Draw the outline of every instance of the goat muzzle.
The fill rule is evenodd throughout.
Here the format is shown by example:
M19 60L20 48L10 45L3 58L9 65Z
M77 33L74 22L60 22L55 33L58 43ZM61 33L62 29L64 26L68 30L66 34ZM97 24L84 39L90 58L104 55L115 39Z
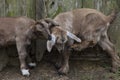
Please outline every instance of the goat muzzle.
M48 35L48 40L51 40L52 39L51 35Z

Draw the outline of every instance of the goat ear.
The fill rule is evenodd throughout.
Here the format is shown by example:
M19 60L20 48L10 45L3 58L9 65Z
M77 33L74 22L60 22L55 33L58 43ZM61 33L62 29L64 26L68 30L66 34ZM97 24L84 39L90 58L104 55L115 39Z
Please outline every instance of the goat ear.
M48 52L51 52L53 46L55 45L56 39L55 35L52 34L51 36L51 40L47 40L47 48Z
M72 33L68 31L67 32L67 36L74 40L78 42L81 42L81 39L77 37L77 36Z

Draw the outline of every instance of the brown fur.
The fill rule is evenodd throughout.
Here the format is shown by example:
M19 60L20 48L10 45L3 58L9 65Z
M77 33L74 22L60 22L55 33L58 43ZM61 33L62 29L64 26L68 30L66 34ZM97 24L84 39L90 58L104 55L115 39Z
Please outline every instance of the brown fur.
M115 16L115 13L110 14L112 15L106 16L102 13L96 10L92 9L82 8L84 9L78 9L67 12L61 13L54 18L54 21L58 23L60 25L59 27L63 29L61 30L66 30L71 32L75 34L80 38L82 39L82 43L78 44L71 45L74 43L72 41L72 44L69 40L68 43L66 45L65 53L63 53L63 62L60 69L59 70L60 73L65 73L65 74L67 73L69 69L69 65L67 64L69 64L68 59L69 61L69 49L67 47L72 45L72 48L76 50L79 50L84 49L88 47L94 46L94 45L98 44L104 49L102 50L106 50L112 58L112 71L116 71L118 66L120 62L119 63L119 58L116 52L115 51L113 44L109 41L107 34L107 32L110 22L112 22ZM56 32L56 30L54 30L50 33L52 33ZM62 35L58 33L59 34L55 33L57 34ZM53 28L55 28L54 26ZM58 30L57 32L59 32Z
M15 44L16 44L16 45L18 52L20 63L20 67L22 71L22 69L26 69L28 68L25 59L26 61L27 54L28 56L26 48L28 48L27 46L31 44L31 40L32 41L40 36L42 36L41 33L42 32L44 34L46 34L46 31L42 29L43 25L44 27L46 26L43 22L42 24L42 20L38 25L37 22L36 22L32 19L25 17L18 17L14 18L11 17L7 18L0 18L0 45L1 47L6 45ZM35 62L35 54L34 54L35 52L32 53L30 50L30 57L32 58L32 62ZM29 74L24 74L27 75ZM47 36L46 37L47 39Z

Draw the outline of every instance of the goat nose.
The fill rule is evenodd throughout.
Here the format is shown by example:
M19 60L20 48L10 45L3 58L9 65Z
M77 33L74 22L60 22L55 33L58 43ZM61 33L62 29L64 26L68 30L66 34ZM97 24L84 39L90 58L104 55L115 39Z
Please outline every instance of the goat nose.
M48 40L51 40L52 39L51 35L48 35Z
M61 39L62 43L65 43L65 39L63 39L65 38Z
M62 43L63 42L66 40L62 39Z

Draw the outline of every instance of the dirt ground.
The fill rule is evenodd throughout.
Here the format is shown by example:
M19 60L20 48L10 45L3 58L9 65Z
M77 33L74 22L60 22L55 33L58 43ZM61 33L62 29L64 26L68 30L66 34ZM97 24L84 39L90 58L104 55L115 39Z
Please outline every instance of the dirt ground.
M37 67L34 67L36 68L30 70L31 74L30 77L25 77L20 74L20 71L18 66L8 66L1 72L0 73L0 80L120 80L120 75L118 71L116 74L114 74L109 72L110 64L109 66L105 64L109 64L108 63L97 61L80 61L74 60L70 61L70 72L66 75L62 76L64 75L59 75L57 74L57 70L55 68L52 64L47 62L43 60L39 63L38 63Z
M102 54L97 54L96 54L96 56L95 56L91 54L90 53L90 52L92 53L93 50L88 50L86 53L88 54L89 52L91 58L92 56L93 58L91 59L94 59L94 60L90 60L87 58L89 55L82 57L84 56L80 55L75 55L75 52L73 58L71 55L69 64L70 66L70 70L68 74L66 75L58 75L57 70L53 64L54 62L56 62L57 57L51 54L48 54L46 57L45 54L41 62L37 63L37 67L34 67L36 68L30 70L31 75L29 77L25 77L21 75L20 71L19 66L8 65L8 66L3 69L0 73L0 80L120 80L120 71L118 70L119 71L115 73L111 73L110 70L109 72L111 64L109 59L105 57L103 61L103 55L101 58L100 55ZM13 62L15 64L19 62L15 62L15 60L14 59ZM95 59L97 57L97 55L98 55L99 57L99 59ZM83 58L81 59L79 58L81 57L78 57L80 56ZM98 52L99 51L95 51L94 49L94 52ZM54 52L53 54L55 54ZM82 54L84 53L80 53ZM51 63L52 61L53 63ZM85 55L87 54L84 54Z

